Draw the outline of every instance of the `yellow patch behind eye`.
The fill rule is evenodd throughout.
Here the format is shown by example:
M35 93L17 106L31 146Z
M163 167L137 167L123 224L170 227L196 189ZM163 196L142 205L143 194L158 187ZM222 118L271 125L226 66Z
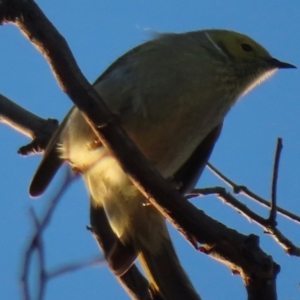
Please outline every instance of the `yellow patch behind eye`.
M259 44L249 37L243 34L232 31L224 30L206 30L207 34L210 36L210 40L215 43L216 47L221 48L224 52L233 57L252 58L250 57L265 58L269 58L271 57L267 50Z

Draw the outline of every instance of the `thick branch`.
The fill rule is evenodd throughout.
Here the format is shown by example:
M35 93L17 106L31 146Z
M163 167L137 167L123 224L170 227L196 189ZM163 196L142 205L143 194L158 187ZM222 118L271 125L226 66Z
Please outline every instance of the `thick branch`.
M28 145L24 146L19 149L19 154L25 155L34 152L39 152L44 149L52 135L58 124L57 120L51 119L43 119L36 115L21 107L4 96L0 94L0 121L7 124L23 134L33 139L33 142Z

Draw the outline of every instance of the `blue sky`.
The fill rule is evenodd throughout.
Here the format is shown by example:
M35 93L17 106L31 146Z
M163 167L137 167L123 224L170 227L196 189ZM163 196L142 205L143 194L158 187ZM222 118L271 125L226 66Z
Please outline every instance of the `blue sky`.
M238 0L226 1L175 0L147 1L138 0L90 1L44 1L36 1L48 17L67 40L81 69L88 79L92 81L111 63L119 56L134 46L148 39L155 32L173 31L178 32L208 28L226 28L246 33L262 44L277 58L300 66L300 42L299 1L291 0L285 3L279 0L267 1ZM211 158L211 162L238 183L246 185L264 197L269 198L272 164L277 136L283 137L284 146L280 168L278 188L278 204L300 215L300 158L300 100L299 70L280 70L272 77L243 98L230 112L226 120L224 130ZM0 237L2 241L0 249L0 299L20 299L19 278L23 252L26 241L32 230L28 209L32 205L40 214L51 194L51 190L40 200L31 200L27 192L30 179L40 159L38 155L23 158L16 154L18 147L27 143L28 139L5 125L0 123L1 152L0 173L1 202L0 217ZM24 107L45 118L52 117L61 120L71 106L71 102L58 87L44 58L22 35L16 27L8 24L0 27L0 92ZM44 237L47 267L53 267L95 256L99 252L96 244L85 226L89 224L88 201L83 184L79 179L67 192L59 206ZM261 237L261 246L282 267L278 278L278 299L299 299L300 263L298 258L290 257L268 236L255 224L248 221L213 197L192 200L195 204L211 216L245 234L255 233ZM172 234L181 259L195 286L204 299L245 299L245 291L239 276L233 275L229 269L204 254L195 252L173 229ZM101 265L73 273L53 280L48 284L45 299L128 299L105 265ZM279 228L295 242L299 242L299 226L279 217ZM221 183L206 170L198 186L213 186ZM267 217L267 211L258 207L257 210ZM246 201L252 207L257 207Z

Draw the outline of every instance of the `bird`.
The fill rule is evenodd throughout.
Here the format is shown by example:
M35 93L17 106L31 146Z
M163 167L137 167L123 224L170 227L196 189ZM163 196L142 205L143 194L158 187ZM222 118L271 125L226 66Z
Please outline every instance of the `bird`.
M108 67L93 83L93 87L112 111L118 115L122 126L132 140L153 166L183 194L191 190L200 177L221 132L224 120L228 112L238 99L279 69L295 68L294 65L276 59L261 45L245 34L225 29L205 29L181 33L162 33L127 52ZM120 276L126 272L138 257L142 263L151 286L166 300L201 299L183 269L177 256L166 226L164 217L151 205L147 204L147 200L130 180L116 159L106 147L102 145L75 105L66 116L57 130L45 151L43 158L30 184L29 192L32 197L41 196L63 161L67 161L73 170L82 175L93 207L103 207L111 227L118 239L108 255L109 264L115 275Z

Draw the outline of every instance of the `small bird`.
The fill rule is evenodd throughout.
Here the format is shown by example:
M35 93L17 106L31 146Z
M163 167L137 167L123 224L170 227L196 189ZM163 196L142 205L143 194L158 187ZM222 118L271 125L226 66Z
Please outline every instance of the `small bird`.
M236 100L279 69L296 68L291 64L279 61L271 56L268 51L248 36L234 31L211 29L182 33L171 33L161 34L129 51L118 59L94 82L93 86L111 110L119 115L123 128L145 156L166 179L174 182L174 186L182 193L189 191L196 183L207 161L220 134L225 116ZM200 298L181 266L174 249L163 216L151 205L144 205L147 201L126 175L113 155L99 141L75 105L67 115L54 135L34 176L30 188L30 195L35 196L42 194L62 162L66 160L75 171L81 173L94 207L100 206L104 208L111 227L118 237L118 241L111 250L108 259L113 272L117 275L122 275L133 263L138 255L151 284L166 300L196 299Z

